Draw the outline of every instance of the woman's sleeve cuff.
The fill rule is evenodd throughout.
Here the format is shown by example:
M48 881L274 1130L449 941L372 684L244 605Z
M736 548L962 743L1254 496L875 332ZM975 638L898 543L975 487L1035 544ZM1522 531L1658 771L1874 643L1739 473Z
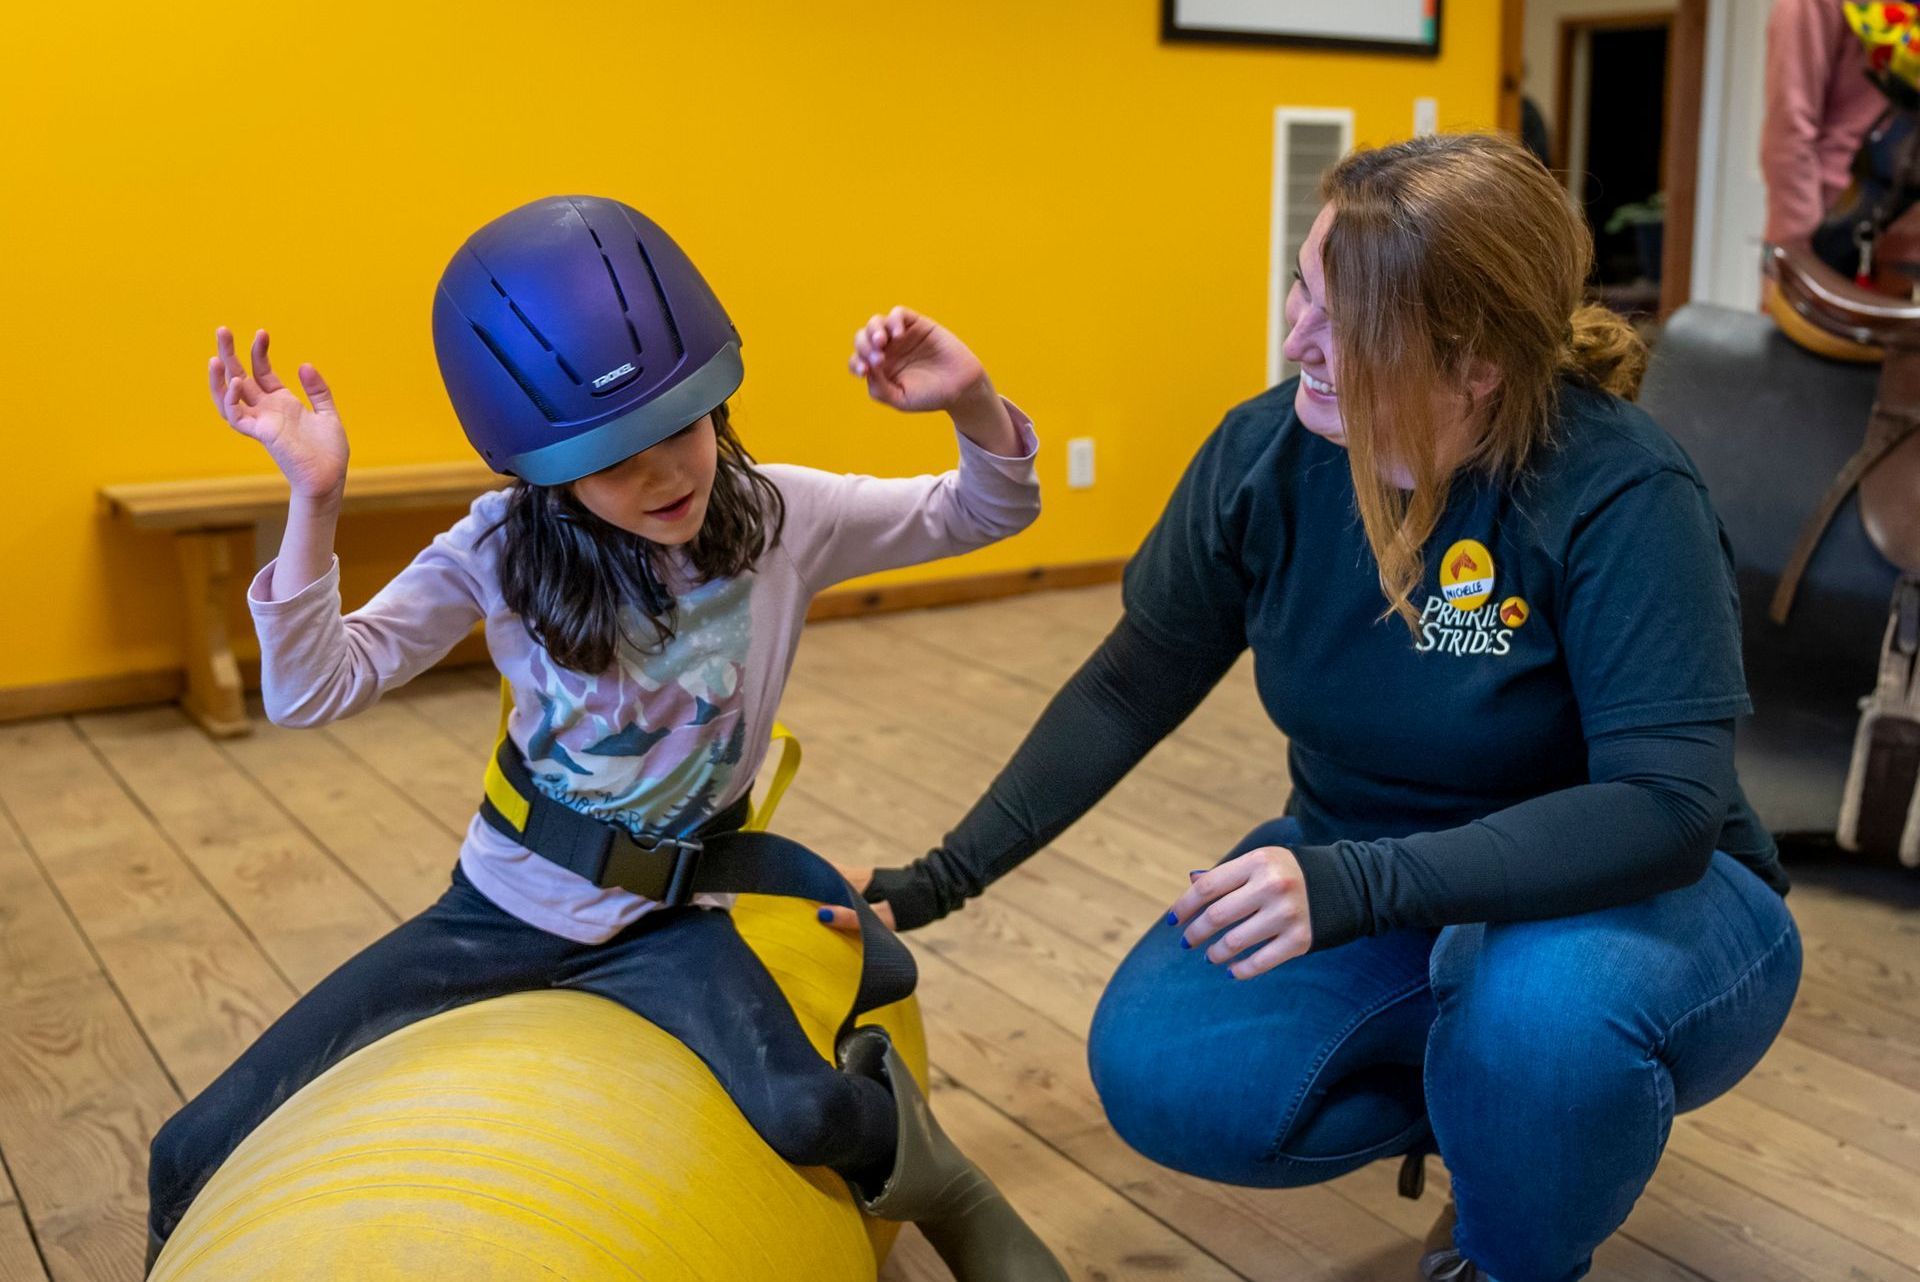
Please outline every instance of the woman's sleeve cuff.
M1356 893L1351 866L1338 844L1330 846L1298 846L1289 848L1300 866L1305 884L1312 937L1310 951L1317 952L1349 942L1368 933L1368 922L1361 896Z

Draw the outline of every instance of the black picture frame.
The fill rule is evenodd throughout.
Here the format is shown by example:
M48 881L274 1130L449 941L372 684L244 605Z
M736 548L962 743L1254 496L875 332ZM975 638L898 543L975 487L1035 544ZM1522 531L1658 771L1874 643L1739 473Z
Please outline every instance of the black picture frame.
M1161 40L1172 43L1216 43L1263 46L1282 46L1356 52L1379 53L1425 58L1438 58L1441 52L1445 0L1434 0L1433 38L1431 42L1337 37L1187 26L1181 25L1177 17L1178 0L1162 0Z

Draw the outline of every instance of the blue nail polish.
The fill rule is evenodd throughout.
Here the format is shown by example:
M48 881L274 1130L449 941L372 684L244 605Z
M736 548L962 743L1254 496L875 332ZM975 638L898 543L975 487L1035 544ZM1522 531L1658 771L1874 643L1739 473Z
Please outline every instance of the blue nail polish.
M820 922L825 923L830 923L833 919L833 914L831 909L826 907L820 907L817 912L817 917Z
M1191 943L1186 937L1182 936L1180 942L1181 949L1190 950L1193 946Z
M1177 924L1178 920L1177 915L1173 912L1169 910L1166 920L1166 924L1170 926Z

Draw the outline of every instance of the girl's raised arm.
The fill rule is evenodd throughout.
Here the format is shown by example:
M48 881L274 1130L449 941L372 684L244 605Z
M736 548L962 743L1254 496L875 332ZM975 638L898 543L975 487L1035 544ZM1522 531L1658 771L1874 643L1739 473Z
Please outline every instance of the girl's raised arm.
M297 376L311 403L311 408L280 380L269 363L267 330L259 330L252 341L250 374L236 356L232 332L224 325L216 330L216 353L208 365L210 390L217 410L234 429L262 444L289 483L291 492L288 517L271 589L274 599L285 600L320 578L331 566L335 529L344 487L349 451L345 433L327 384L311 364L300 365Z

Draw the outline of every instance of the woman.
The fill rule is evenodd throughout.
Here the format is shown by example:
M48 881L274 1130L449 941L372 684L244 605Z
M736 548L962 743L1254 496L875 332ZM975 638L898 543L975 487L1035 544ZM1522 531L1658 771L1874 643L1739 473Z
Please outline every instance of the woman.
M1142 1153L1177 1169L1242 1185L1289 1186L1325 1181L1382 1157L1442 1153L1455 1194L1420 1262L1424 1278L1548 1282L1580 1277L1651 1178L1675 1115L1725 1092L1757 1062L1786 1018L1801 959L1775 849L1741 794L1733 770L1734 718L1747 710L1730 560L1700 481L1680 449L1631 404L1645 351L1623 323L1580 302L1592 240L1547 171L1515 144L1487 136L1426 137L1350 157L1333 171L1289 294L1287 354L1302 375L1233 411L1197 455L1125 578L1123 620L1053 701L989 792L940 847L908 868L873 873L865 891L910 929L952 910L1073 823L1194 708L1248 646L1264 708L1288 739L1292 792L1284 816L1254 830L1150 928L1111 981L1089 1035L1093 1077L1115 1128Z

